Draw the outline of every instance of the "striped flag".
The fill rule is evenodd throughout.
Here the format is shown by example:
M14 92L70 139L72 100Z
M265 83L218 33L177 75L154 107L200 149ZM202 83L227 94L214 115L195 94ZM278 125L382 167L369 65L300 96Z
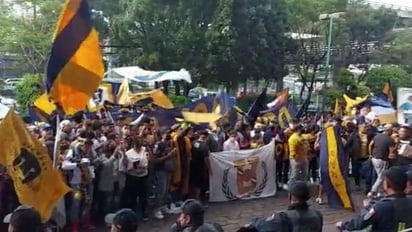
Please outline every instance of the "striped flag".
M86 0L68 0L65 5L59 20L56 30L47 68L46 83L46 88L50 98L61 106L65 112L75 112L84 110L88 102L95 92L102 80L104 73L104 68L102 56L99 44L98 32L93 28L90 9Z
M386 100L388 102L392 103L394 100L393 91L392 93L392 88L390 80L387 80L384 84L382 91L382 96L383 94L382 98Z
M322 131L320 141L320 169L323 188L327 196L329 206L333 208L339 208L354 209L349 189L349 185L347 168L348 168L341 137L339 127L335 126L328 126Z

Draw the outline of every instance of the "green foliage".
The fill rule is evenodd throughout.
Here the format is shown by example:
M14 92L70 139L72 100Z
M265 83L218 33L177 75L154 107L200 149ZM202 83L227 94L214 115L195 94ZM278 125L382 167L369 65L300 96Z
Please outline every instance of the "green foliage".
M18 109L20 113L27 114L27 110L29 105L33 104L34 100L38 98L41 94L42 93L41 88L41 75L37 74L25 74L22 79L18 84L16 88L15 96L17 103L19 107Z
M177 70L184 67L191 73L194 87L199 83L206 84L223 84L227 86L236 87L240 81L248 79L270 79L282 77L284 63L283 59L287 21L282 0L255 0L251 1L239 0L181 0L177 1L155 0L119 0L120 11L110 16L111 28L111 43L128 46L128 49L118 49L116 56L117 65L138 65L144 68L154 70Z
M381 67L372 69L373 70L369 71L366 77L367 86L369 86L371 90L376 95L381 93L383 86L386 81L390 80L392 87L395 89L399 87L412 87L411 75L406 72L403 68L392 65L386 65Z
M59 0L16 0L10 5L0 5L0 7L3 11L0 17L0 37L2 40L0 43L0 51L5 51L9 53L18 55L20 62L19 61L20 70L31 72L39 73L43 72L48 56L50 49L55 26L61 9L63 5L63 2ZM13 7L19 7L24 12L24 16L15 13Z
M182 96L170 95L168 96L171 101L175 107L182 107L189 103L191 101L188 97Z
M342 99L342 96L345 94L353 98L360 97L369 96L371 92L370 88L362 82L358 84L353 75L353 74L346 69L342 68L337 72L337 76L334 79L334 87L329 87L323 90L322 94L324 97L325 102L324 103L325 105L333 107L335 103L335 99Z
M380 51L376 51L378 58L375 60L381 63L388 64L400 65L402 67L410 73L412 73L412 31L406 30L401 32L397 32L390 36L386 42L390 45Z

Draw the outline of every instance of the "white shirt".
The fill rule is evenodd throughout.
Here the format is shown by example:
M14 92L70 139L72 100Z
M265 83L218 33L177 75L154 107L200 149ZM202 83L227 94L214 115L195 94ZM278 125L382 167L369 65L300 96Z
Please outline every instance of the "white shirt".
M122 165L119 168L120 171L126 171L128 174L139 177L143 177L147 175L148 173L148 152L147 152L145 147L142 147L138 153L135 149L131 149L126 152L125 155L121 161L120 161ZM136 163L136 169L134 163Z
M223 147L223 151L235 151L240 150L240 148L239 143L235 140L237 139L231 138L230 138L224 142Z

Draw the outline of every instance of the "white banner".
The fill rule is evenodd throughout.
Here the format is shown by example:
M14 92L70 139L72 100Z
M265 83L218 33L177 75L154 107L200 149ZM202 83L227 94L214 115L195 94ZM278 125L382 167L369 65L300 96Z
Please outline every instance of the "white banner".
M209 158L213 176L210 177L210 202L220 202L241 199L250 199L274 196L276 193L276 181L274 151L274 142L271 143L258 149L212 153Z
M105 76L110 74L112 72L125 78L139 82L160 82L168 80L177 81L184 81L188 83L192 83L191 76L187 70L183 69L179 71L151 71L145 70L137 66L132 66L126 67L115 68L108 71Z
M398 119L398 123L401 124L407 124L412 123L412 88L398 88L397 95L397 101Z

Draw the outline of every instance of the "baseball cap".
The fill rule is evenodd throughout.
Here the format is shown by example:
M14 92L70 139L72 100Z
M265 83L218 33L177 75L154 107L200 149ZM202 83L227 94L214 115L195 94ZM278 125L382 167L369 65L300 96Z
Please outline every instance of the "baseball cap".
M13 212L5 216L3 220L4 223L11 224L13 227L18 228L18 231L27 231L40 232L42 228L42 223L40 214L36 211L33 207L25 205L20 205L22 206L17 207Z
M135 212L130 209L124 209L117 211L116 213L108 214L105 217L105 223L110 225L114 225L126 230L135 229L137 230L138 224L138 218Z
M197 200L193 199L188 199L183 203L181 207L182 213L191 216L200 216L204 214L205 210L205 209L201 202Z

